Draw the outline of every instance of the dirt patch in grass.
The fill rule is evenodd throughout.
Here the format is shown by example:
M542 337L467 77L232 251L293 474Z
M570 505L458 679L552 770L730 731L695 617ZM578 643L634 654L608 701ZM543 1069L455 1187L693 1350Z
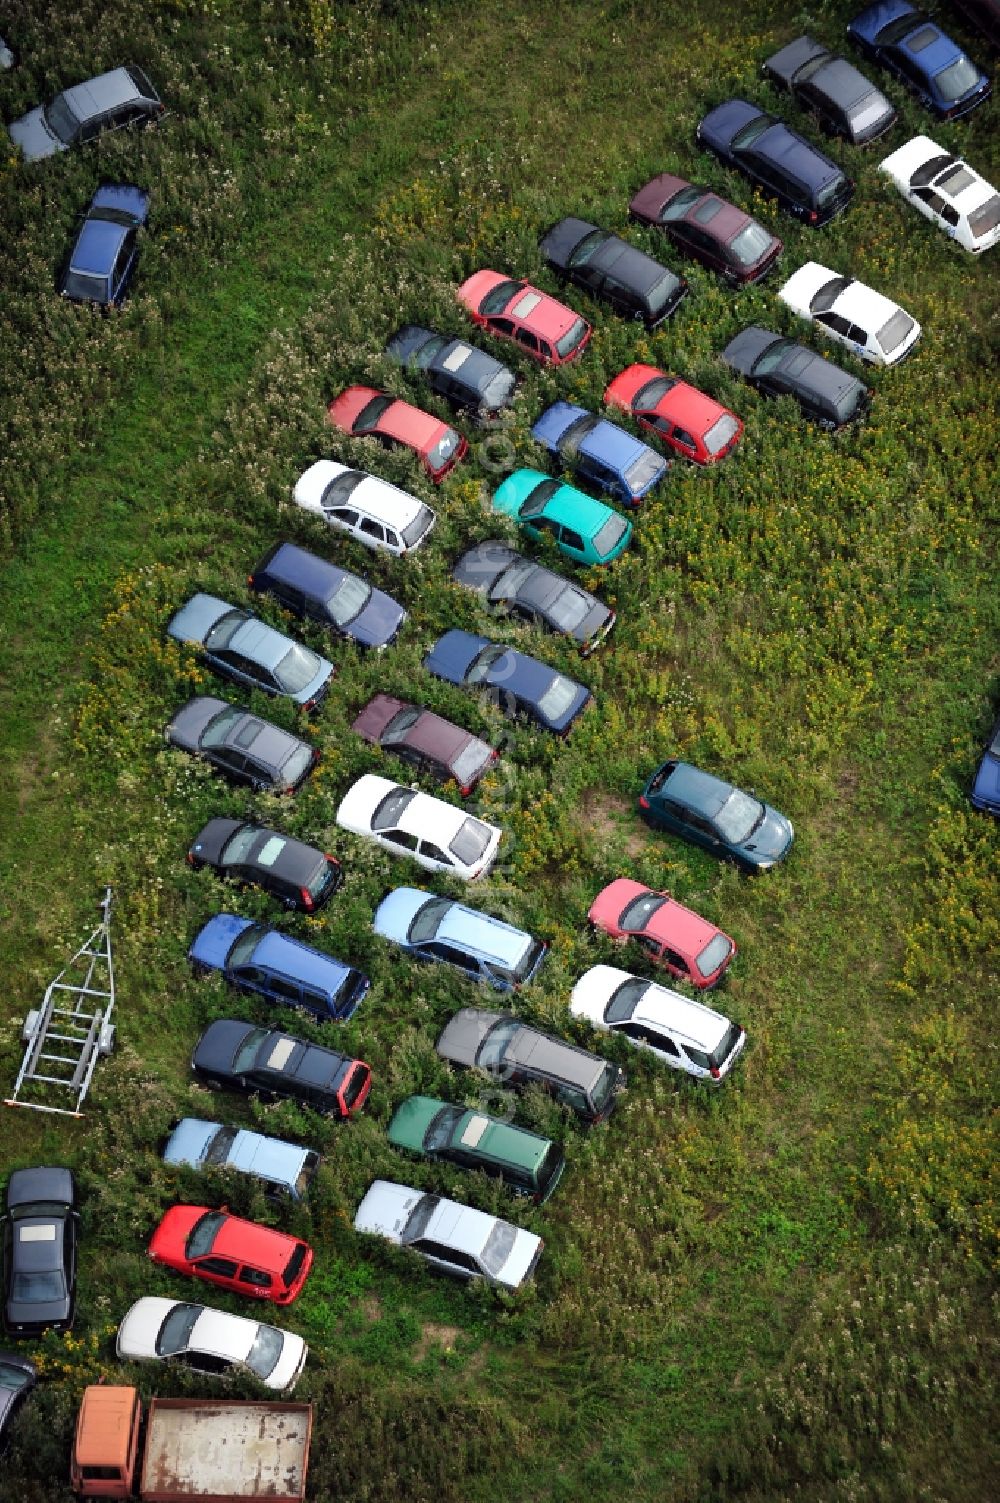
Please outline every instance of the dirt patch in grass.
M460 1330L457 1326L427 1322L422 1327L421 1334L413 1353L414 1361L418 1363L424 1360L435 1346L446 1353L452 1351L461 1334Z
M604 789L596 788L585 792L580 800L579 823L600 846L605 847L621 842L628 855L633 858L642 854L647 842L647 836L631 805L619 796Z

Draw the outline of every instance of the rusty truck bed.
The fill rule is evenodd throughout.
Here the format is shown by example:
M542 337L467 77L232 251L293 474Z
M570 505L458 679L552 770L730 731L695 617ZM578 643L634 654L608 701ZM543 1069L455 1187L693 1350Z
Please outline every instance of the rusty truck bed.
M312 1419L312 1405L300 1403L186 1400L153 1398L149 1405L140 1497L147 1503L177 1503L181 1500L198 1499L202 1503L243 1503L247 1500L281 1499L299 1503L304 1499Z

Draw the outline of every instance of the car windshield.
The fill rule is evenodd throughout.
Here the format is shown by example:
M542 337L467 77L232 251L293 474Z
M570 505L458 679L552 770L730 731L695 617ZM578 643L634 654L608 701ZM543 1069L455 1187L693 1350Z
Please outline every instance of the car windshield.
M348 469L336 477L325 487L320 500L321 509L328 512L345 504L359 484L366 478L363 472Z
M203 1153L202 1162L209 1165L218 1165L226 1162L238 1132L237 1128L223 1126L218 1130L209 1143Z
M753 365L752 372L754 376L769 374L777 370L786 355L795 347L793 341L788 339L776 339L774 343L768 346L757 358Z
M565 588L551 601L545 607L547 616L559 630L569 632L579 626L589 612L593 603L591 598L575 586L567 584Z
M493 315L501 313L507 306L511 299L525 287L526 283L513 280L504 280L491 289L482 300L479 306L479 313L486 315Z
M432 363L436 357L449 341L444 335L434 335L421 344L411 357L411 362L421 369L427 369Z
M402 536L404 544L408 548L414 547L430 528L434 520L434 514L430 508L425 505L421 504L414 519L402 529Z
M560 482L551 479L547 479L537 483L518 509L518 516L521 520L536 518L543 513L548 502L560 488Z
M633 410L644 411L653 408L677 383L676 378L658 377L644 384L632 399Z
M81 122L71 108L64 94L59 94L43 109L45 122L54 134L66 144L73 143L80 129Z
M593 229L585 235L576 245L568 258L567 265L574 268L585 265L599 248L608 240L612 238L608 232L600 229Z
M378 832L397 827L400 819L409 805L416 796L416 790L394 787L379 803L371 817L371 831Z
M465 684L474 684L483 680L488 674L491 668L505 655L506 649L501 646L490 644L481 650L465 674L464 680Z
M492 838L492 832L489 826L474 818L467 817L449 846L450 851L466 866L472 866L485 852Z
M948 101L957 101L976 86L980 77L979 71L969 58L963 54L953 63L934 76L934 82L942 98Z
M760 225L754 221L744 227L730 242L730 249L741 265L748 266L756 262L771 246L774 237Z
M391 747L406 741L410 730L420 717L423 712L416 706L406 706L394 715L380 737L380 744L384 747Z
M509 399L515 385L515 378L509 371L503 370L494 375L483 388L480 394L481 404L488 408L498 408L504 405Z
M428 454L427 461L431 469L439 469L458 449L461 442L460 434L449 428Z
M538 701L538 710L543 717L551 722L559 720L570 708L579 693L579 686L573 681L561 675L556 675L548 688Z
M12 1281L11 1300L28 1303L43 1303L63 1301L66 1297L66 1287L64 1275L61 1270L31 1272L14 1272Z
M0 1360L0 1389L16 1391L30 1383L32 1375L29 1371Z
M679 191L663 205L658 216L660 221L665 223L683 217L691 206L701 198L704 190L696 186L689 186Z
M809 304L810 312L814 314L829 311L833 306L837 299L851 284L852 279L841 276L835 276L823 284L814 295Z
M228 1219L225 1214L217 1212L207 1212L193 1225L185 1247L185 1256L189 1259L197 1258L208 1253L211 1249L218 1232Z
M364 609L373 594L372 587L356 576L346 575L326 602L326 608L337 627L342 627L352 620Z
M172 1308L165 1317L161 1325L155 1341L155 1350L157 1355L163 1357L183 1352L187 1349L192 1331L202 1311L202 1306L184 1303L179 1303Z
M481 1262L492 1276L497 1277L509 1258L518 1234L518 1228L502 1220L496 1220L480 1256Z
M292 786L306 773L313 760L313 753L311 748L303 743L298 743L295 749L282 766L281 773L282 779L287 785Z
M849 110L849 122L852 133L857 135L884 117L890 114L891 109L881 95L875 94L863 99Z
M732 949L730 941L723 934L717 934L697 957L696 962L697 967L702 976L707 977L714 973L730 954Z
M480 1046L476 1059L476 1067L485 1070L497 1069L501 1066L506 1049L521 1026L515 1018L502 1018L490 1029Z
M217 652L227 648L239 627L248 619L247 613L238 609L234 609L229 611L224 615L212 626L205 639L205 646L208 651Z
M909 335L914 326L914 321L899 308L877 333L876 339L885 354L889 354L898 348Z
M593 1109L599 1114L603 1113L614 1092L620 1073L618 1067L613 1065L609 1062L605 1066L590 1093L590 1098Z
M593 547L598 558L606 558L619 544L629 528L629 523L623 518L614 512L592 538Z
M648 989L650 983L638 978L630 977L616 988L606 1004L603 1017L607 1024L618 1024L629 1020L642 997Z
M234 1056L232 1065L233 1073L238 1074L254 1067L261 1044L268 1036L268 1030L261 1028L253 1028L242 1040Z
M646 447L640 456L625 473L625 481L634 495L642 492L664 472L666 467L662 458Z
M582 343L587 331L587 323L581 318L577 318L564 335L556 341L556 349L561 358L565 359Z
M982 238L1000 224L1000 195L994 195L983 205L969 215L969 225L971 233L973 239Z
M618 928L631 933L639 933L646 929L651 919L669 900L666 896L648 892L639 895L628 904L619 917Z
M424 1194L414 1207L400 1236L400 1243L405 1245L418 1239L424 1232L434 1212L440 1203L440 1197L432 1194Z
M707 452L711 455L721 452L729 443L739 430L739 423L737 418L729 412L719 417L704 435L704 443Z
M738 789L734 789L722 807L715 816L714 823L725 840L732 845L739 845L745 842L764 818L764 805L754 797Z
M743 1030L736 1023L731 1023L722 1040L711 1053L708 1057L709 1066L716 1069L720 1069L738 1044L743 1034Z
M261 1379L267 1379L273 1371L282 1353L285 1340L284 1333L277 1328L261 1323L257 1329L257 1333L246 1359L247 1366Z
M317 654L301 644L293 643L274 671L276 680L285 693L292 694L301 693L317 676L321 670L321 661Z
M444 916L453 906L451 900L440 898L431 898L419 909L411 922L407 935L408 944L424 943L433 939Z
M370 399L362 409L354 421L352 432L357 433L363 433L375 426L380 418L396 399L387 395L379 394Z
M253 825L246 825L236 831L226 843L219 857L219 864L222 868L232 865L242 863L248 856L251 849L262 833L261 829Z
M428 1153L439 1152L449 1147L459 1122L466 1114L465 1108L449 1106L442 1108L433 1118L425 1134L423 1142L423 1150Z
M231 947L226 957L226 965L231 966L239 966L247 963L251 958L259 940L265 930L265 926L258 924L249 924L238 936Z
M753 144L773 123L768 115L759 115L751 120L739 131L732 138L730 149L734 151L743 151Z
M202 734L200 743L203 748L210 748L223 745L227 739L231 731L244 715L244 711L237 709L226 709L218 713L210 722Z

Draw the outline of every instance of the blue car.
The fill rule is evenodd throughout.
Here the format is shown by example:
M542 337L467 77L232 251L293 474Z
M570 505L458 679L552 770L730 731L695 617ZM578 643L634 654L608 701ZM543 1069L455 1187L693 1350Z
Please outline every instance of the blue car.
M302 1007L324 1019L344 1020L352 1016L372 984L367 976L333 957L268 926L228 913L219 913L198 932L187 954L195 972L220 971L227 981L239 989L258 994L275 1003Z
M638 505L642 498L663 479L670 463L641 441L613 423L568 402L558 401L545 411L532 428L534 438L576 474L631 506Z
M668 761L652 775L639 799L639 807L646 819L721 857L734 861L744 872L755 873L772 867L789 853L795 835L790 820L753 795L684 762Z
M848 35L864 54L893 73L939 118L955 118L967 114L988 99L992 91L990 80L953 40L922 12L903 0L882 0L866 8L847 25Z
M971 801L974 807L1000 817L1000 719L994 726L978 767L971 794Z
M104 184L94 193L72 248L57 279L57 290L70 300L108 307L119 305L124 299L137 265L139 229L147 222L150 195L137 186L124 184Z
M425 657L424 666L434 675L453 684L493 691L492 696L503 712L511 718L523 716L558 734L567 734L573 722L593 697L589 690L550 667L527 655L466 631L455 629L444 634Z
M829 157L775 117L749 102L735 97L709 112L696 129L696 142L716 155L726 165L741 170L764 194L777 199L782 207L814 228L824 225L846 208L854 193L854 184Z
M248 585L252 591L269 593L285 608L301 618L312 620L362 647L380 649L394 641L406 617L406 611L392 597L368 584L366 580L290 542L278 541L259 561L248 578Z
M456 965L470 980L481 981L500 991L518 990L535 976L548 947L525 932L489 915L425 891L406 887L391 891L377 908L372 924L377 934L398 944L419 959Z
M304 1200L321 1158L317 1151L249 1130L193 1118L184 1118L173 1129L162 1151L163 1162L178 1166L186 1165L198 1169L215 1167L247 1173L263 1181L264 1193L275 1196L285 1194L298 1201Z
M197 644L204 658L215 671L236 682L274 696L283 695L308 712L316 708L325 698L335 671L331 662L245 611L207 594L197 593L171 618L165 630L176 642Z

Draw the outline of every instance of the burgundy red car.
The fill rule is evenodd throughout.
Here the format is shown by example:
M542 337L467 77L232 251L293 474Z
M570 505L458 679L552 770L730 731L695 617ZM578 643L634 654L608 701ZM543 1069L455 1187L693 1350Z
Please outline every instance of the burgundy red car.
M744 285L758 281L772 269L782 253L783 242L746 213L706 188L697 186L678 176L663 173L650 180L631 200L629 207L631 217L643 224L661 229L681 251L735 284Z
M379 694L372 698L354 721L352 729L370 744L390 752L443 782L454 779L463 798L471 793L485 772L499 758L496 750L470 733L428 710L385 694Z
M376 438L388 447L402 446L411 449L418 456L431 479L438 484L467 453L468 441L440 419L386 393L364 386L351 386L344 391L328 405L328 416L334 426L354 436Z
M559 365L578 357L583 351L591 335L591 326L573 310L522 280L513 279L485 268L475 273L460 285L457 295L476 324L501 337L512 339L534 358L542 362Z
M743 432L743 423L735 414L696 388L651 366L634 363L613 379L604 393L604 402L632 414L643 428L654 434L678 453L699 464L716 463L731 452Z
M300 1238L229 1214L226 1208L216 1211L201 1206L177 1205L167 1211L153 1235L148 1249L151 1260L185 1274L198 1277L240 1294L282 1305L289 1305L300 1294L313 1262L313 1249Z

